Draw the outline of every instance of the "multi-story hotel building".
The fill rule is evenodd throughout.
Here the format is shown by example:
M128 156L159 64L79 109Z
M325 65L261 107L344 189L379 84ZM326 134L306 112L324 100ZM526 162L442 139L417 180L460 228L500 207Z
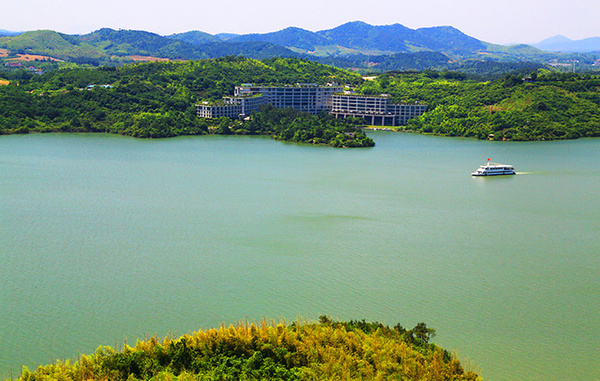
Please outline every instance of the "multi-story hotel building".
M255 95L248 95L228 97L224 97L222 101L209 103L210 102L203 102L196 105L197 115L204 118L218 118L222 117L237 118L249 115L254 111L257 111L260 105L265 104L264 98L259 94Z
M261 94L265 103L270 104L278 108L291 108L312 114L317 114L323 111L329 112L331 109L331 100L333 95L343 91L342 87L330 85L326 86L320 86L316 84L298 84L294 86L270 87L272 86L254 86L251 84L244 84L241 86L236 86L234 96L254 95Z
M342 87L336 86L319 86L315 84L299 84L295 86L283 86L279 87L263 86L255 86L251 84L245 84L235 87L234 97L224 97L222 101L214 103L205 102L197 105L197 115L206 118L217 118L222 117L237 118L246 116L255 111L263 104L269 104L279 108L291 108L312 114L317 114L324 111L334 115L338 118L355 117L365 119L366 123L373 125L388 126L404 125L409 119L422 115L426 110L426 105L417 103L413 104L395 104L390 102L389 96L371 96L348 94L342 94Z
M370 125L391 126L405 125L409 119L422 115L426 110L427 106L419 103L411 104L395 104L390 102L390 97L385 95L377 96L371 96L348 94L334 94L332 98L332 107L330 113L336 116L336 118L356 117L365 119Z

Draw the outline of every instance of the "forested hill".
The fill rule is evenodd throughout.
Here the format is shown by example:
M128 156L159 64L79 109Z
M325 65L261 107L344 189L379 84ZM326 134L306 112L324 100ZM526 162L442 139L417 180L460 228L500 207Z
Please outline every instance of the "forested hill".
M360 91L366 94L389 93L396 102L419 100L428 104L428 111L420 117L409 121L403 130L440 135L472 137L496 140L543 140L570 139L584 137L600 137L600 75L568 73L555 73L545 70L539 70L527 75L507 75L501 79L486 82L469 80L464 74L445 72L401 73L389 73L362 85Z
M259 61L237 57L227 57L216 59L180 62L160 62L110 67L59 70L37 75L25 70L11 71L0 81L0 134L61 131L80 132L109 132L141 137L161 137L212 132L266 134L285 140L341 146L363 146L372 144L349 126L326 120L315 120L305 116L273 112L263 115L263 125L223 120L210 122L196 117L195 104L201 101L220 100L222 96L231 95L235 86L245 82L279 85L283 84L335 82L352 86L360 93L371 95L389 94L395 102L424 102L429 108L424 115L410 121L403 129L417 132L500 140L545 140L600 136L600 76L591 74L557 73L542 69L510 75L491 81L476 81L462 73L442 71L406 72L390 72L367 82L355 73L301 59L276 58ZM297 130L291 130L276 120L289 120ZM356 141L346 141L343 136L356 136Z
M186 34L176 35L170 38L144 31L118 30L104 28L89 34L83 35L69 35L47 30L32 31L9 37L0 37L0 48L4 48L15 54L35 54L48 56L77 63L91 64L96 66L104 64L113 64L131 61L133 56L144 56L177 60L184 59L188 60L214 58L232 55L237 55L259 59L275 57L290 57L298 54L280 45L276 45L265 42L240 42L236 43L220 41L218 38L204 39L205 43L194 44L183 40L183 38L198 42L200 38L196 32L195 39L190 35Z
M239 121L219 120L216 127L196 116L195 104L202 100L220 100L222 96L233 94L234 86L246 82L266 84L326 83L333 82L358 85L363 79L357 74L305 60L277 58L260 61L237 57L226 57L217 59L180 62L159 62L110 67L58 70L35 76L27 71L14 72L8 78L10 85L0 86L0 134L39 132L103 132L116 133L138 137L167 137L181 135L205 134L209 131L220 133L248 133L272 135L281 140L329 144L339 146L373 145L360 131L355 134L353 126L339 122L327 121L316 122L307 116L295 115L292 119L298 119L297 129L307 130L310 123L311 132L316 125L322 126L318 136L310 136L309 131L297 134L279 123L269 123L270 128L255 126L241 126ZM345 138L354 134L356 139Z

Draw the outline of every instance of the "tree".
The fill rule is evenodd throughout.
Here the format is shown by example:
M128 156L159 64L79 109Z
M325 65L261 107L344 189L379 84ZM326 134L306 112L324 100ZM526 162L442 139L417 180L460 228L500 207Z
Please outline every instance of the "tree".
M412 330L412 335L413 333L414 337L424 342L424 343L428 343L431 338L435 337L436 331L436 330L432 328L428 328L424 322L421 322L416 325Z

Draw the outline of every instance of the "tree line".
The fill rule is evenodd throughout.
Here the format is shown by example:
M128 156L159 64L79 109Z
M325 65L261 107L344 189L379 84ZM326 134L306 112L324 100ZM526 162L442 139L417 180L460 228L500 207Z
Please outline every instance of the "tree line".
M559 73L541 69L527 74L519 73L507 75L500 79L488 81L475 81L460 73L427 71L418 73L398 72L381 75L374 81L365 81L358 90L365 94L389 93L396 102L409 102L420 101L428 104L428 111L420 117L411 120L402 130L441 135L471 137L482 139L527 141L532 140L550 140L600 136L600 76L595 74Z
M274 58L261 61L232 56L215 59L179 62L157 62L126 65L118 67L74 68L47 71L42 75L35 75L23 70L8 71L2 75L11 84L0 87L0 134L39 132L104 132L151 138L212 133L265 133L282 140L338 146L371 145L355 127L364 121L333 121L326 116L311 117L271 110L247 123L230 120L204 120L196 117L195 104L201 101L219 100L223 96L232 94L235 86L245 82L278 85L306 82L321 84L332 82L356 87L358 93L370 95L389 94L394 102L420 102L428 104L428 111L399 129L423 133L500 140L550 140L600 136L600 76L596 74L561 73L540 69L529 72L526 66L518 71L493 80L478 80L467 74L449 71L391 72L380 75L373 81L366 81L358 74L302 59Z

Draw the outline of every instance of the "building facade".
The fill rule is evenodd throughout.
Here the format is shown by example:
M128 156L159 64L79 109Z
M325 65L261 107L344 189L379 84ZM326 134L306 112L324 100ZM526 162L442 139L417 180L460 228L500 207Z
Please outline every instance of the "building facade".
M196 105L197 115L203 118L218 118L223 117L234 118L238 118L250 115L253 112L258 110L259 106L265 103L264 98L259 94L257 95L248 95L242 96L224 97L222 101L210 103L208 102L203 102Z
M328 112L331 110L331 99L334 94L343 91L342 87L330 85L331 86L320 86L316 84L298 84L294 86L283 86L279 87L263 86L254 86L250 84L243 84L245 85L235 87L235 96L244 96L261 94L265 102L279 108L291 108L312 114L317 114L323 111Z
M205 118L218 118L222 117L235 118L245 117L258 110L261 104L270 104L278 108L291 108L312 114L327 112L338 118L355 117L364 119L369 125L386 126L394 126L405 125L409 119L422 115L426 110L427 106L419 103L409 104L393 104L388 96L368 96L342 93L342 87L330 85L326 86L319 86L315 84L299 84L295 86L282 86L278 87L266 86L255 86L251 84L244 84L235 88L234 96L224 97L222 101L214 103L203 102L197 105L197 116Z
M389 96L369 96L349 94L334 94L332 97L332 107L330 113L334 115L338 118L355 117L365 119L368 124L380 126L394 126L405 125L409 119L417 117L423 114L426 110L427 106L419 103L409 104L397 104L391 103Z

